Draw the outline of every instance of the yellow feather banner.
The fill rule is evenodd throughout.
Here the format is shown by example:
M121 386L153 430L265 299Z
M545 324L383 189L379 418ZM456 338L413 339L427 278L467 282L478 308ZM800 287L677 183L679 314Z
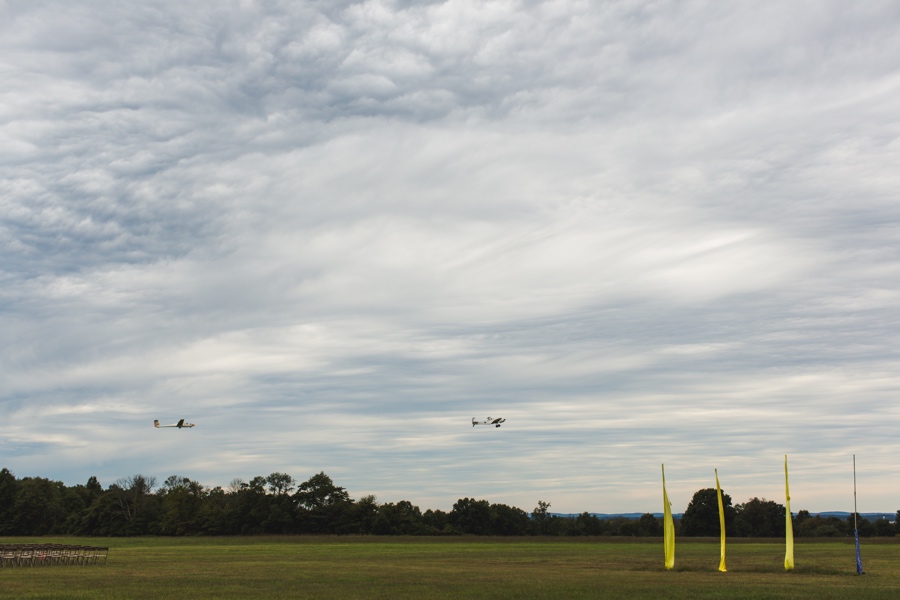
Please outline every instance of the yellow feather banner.
M787 457L785 454L784 467L785 472L786 514L786 550L784 564L785 570L789 571L794 569L794 545L792 523L792 515L790 505L790 498L788 480L788 468Z
M724 510L721 490L717 474L717 470L715 470L719 514L721 547L719 571L722 572L726 572L726 544L725 521Z
M671 508L671 504L668 498L665 485L664 465L662 465L663 503L664 501L664 521L663 525L664 533L664 549L665 567L668 571L674 568L675 552L675 544L674 525Z

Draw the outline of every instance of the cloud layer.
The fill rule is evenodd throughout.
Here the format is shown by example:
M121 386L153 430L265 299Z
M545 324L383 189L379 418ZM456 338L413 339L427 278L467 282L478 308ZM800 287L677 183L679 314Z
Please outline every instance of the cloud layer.
M0 454L12 472L79 483L96 474L104 485L136 472L163 477L176 473L212 486L282 470L301 480L323 470L352 493L448 510L458 497L478 497L531 509L542 499L560 511L659 511L659 463L677 511L719 471L723 487L739 503L753 496L781 499L782 456L790 455L794 508L849 510L852 457L857 454L860 510L894 510L900 317L900 173L900 11L894 3L534 2L227 2L5 3L0 14ZM149 422L185 417L199 425L189 432L152 429ZM506 416L504 428L471 428L471 417Z

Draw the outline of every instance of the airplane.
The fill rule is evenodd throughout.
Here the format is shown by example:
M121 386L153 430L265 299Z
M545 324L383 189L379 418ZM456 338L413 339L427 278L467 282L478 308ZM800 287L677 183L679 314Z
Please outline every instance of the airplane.
M192 423L185 423L185 419L180 419L177 424L167 425L160 425L158 420L154 420L154 426L157 428L173 427L182 428L191 428L196 426Z
M493 419L489 417L484 421L477 421L474 417L472 421L473 428L475 425L494 425L498 428L502 425L500 424L506 421L506 418L501 418Z

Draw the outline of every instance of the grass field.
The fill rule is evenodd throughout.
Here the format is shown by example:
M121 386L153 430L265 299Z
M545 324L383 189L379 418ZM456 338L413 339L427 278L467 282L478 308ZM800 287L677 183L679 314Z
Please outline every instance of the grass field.
M664 571L661 540L638 540L634 538L570 539L500 538L252 537L248 538L126 538L122 539L28 538L0 538L0 543L22 542L75 543L110 546L108 565L0 568L0 598L35 599L300 598L333 599L372 598L530 598L551 599L604 598L729 598L900 599L900 539L865 540L862 549L865 576L856 575L853 541L797 540L794 572L783 571L784 541L728 541L727 573L718 572L719 540L677 540L675 571Z

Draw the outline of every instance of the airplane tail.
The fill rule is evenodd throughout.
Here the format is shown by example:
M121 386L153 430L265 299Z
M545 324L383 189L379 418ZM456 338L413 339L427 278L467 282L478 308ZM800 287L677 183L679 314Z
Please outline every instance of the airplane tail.
M474 418L472 418L472 426L474 427L476 424L476 419Z
M159 422L158 420L154 420L154 426L157 428L159 428Z

